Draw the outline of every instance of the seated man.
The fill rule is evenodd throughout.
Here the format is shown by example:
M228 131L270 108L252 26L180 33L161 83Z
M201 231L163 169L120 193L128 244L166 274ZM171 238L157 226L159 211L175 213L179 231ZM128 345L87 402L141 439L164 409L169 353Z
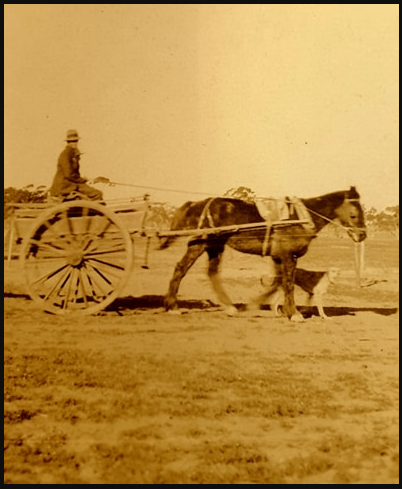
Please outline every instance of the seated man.
M73 130L68 130L66 139L67 145L60 155L58 160L57 169L52 185L49 191L50 196L60 198L66 200L73 193L77 192L79 197L91 200L102 200L103 196L101 191L88 185L86 179L81 177L79 169L80 152L77 146L79 138L77 131Z

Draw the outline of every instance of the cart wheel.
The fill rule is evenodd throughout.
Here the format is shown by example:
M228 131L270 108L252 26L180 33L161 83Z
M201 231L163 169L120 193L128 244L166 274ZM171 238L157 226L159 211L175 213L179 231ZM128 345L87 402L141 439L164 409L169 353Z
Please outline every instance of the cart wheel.
M43 309L54 314L85 315L94 314L102 310L116 299L131 272L133 256L132 243L130 235L116 215L104 206L90 201L83 200L63 203L54 207L43 213L35 220L24 242L21 254L21 264L27 279L29 293L32 299L41 305Z

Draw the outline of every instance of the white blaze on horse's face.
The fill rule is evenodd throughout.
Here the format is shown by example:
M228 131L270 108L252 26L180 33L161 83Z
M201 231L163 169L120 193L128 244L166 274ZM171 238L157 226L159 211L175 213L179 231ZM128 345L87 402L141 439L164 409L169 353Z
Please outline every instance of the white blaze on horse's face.
M359 242L363 241L366 237L366 229L364 219L363 211L361 207L359 199L355 198L345 198L341 206L336 209L336 216L343 226L347 227L347 233L355 242Z

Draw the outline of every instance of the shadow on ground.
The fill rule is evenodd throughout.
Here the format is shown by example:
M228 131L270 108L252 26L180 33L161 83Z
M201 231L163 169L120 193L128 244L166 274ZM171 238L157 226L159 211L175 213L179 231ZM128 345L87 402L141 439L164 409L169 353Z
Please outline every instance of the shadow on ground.
M107 306L103 312L115 312L119 314L123 314L125 310L143 310L164 309L164 296L160 295L145 295L138 297L128 296L116 299L111 305ZM398 308L394 307L350 307L340 306L338 307L325 307L325 312L328 317L353 316L359 312L372 312L384 316L389 316L397 313ZM222 307L209 300L179 300L178 305L180 309L205 311L218 310ZM309 307L303 306L298 308L306 319L318 314L315 307ZM4 298L31 300L28 294L17 294L5 292ZM246 304L237 302L236 307L241 311L246 311ZM265 311L270 311L270 305L263 305L261 309Z
M140 309L158 309L164 307L164 296L158 295L143 295L145 296L135 297L129 296L118 299L105 309L107 311L118 311ZM340 306L338 307L325 307L326 314L330 317L343 316L347 315L352 316L359 312L371 312L385 316L389 316L397 313L398 308L394 307L383 308L373 307L350 307ZM191 310L215 310L220 308L219 304L214 303L209 300L179 300L178 303L179 308ZM316 307L300 307L299 309L305 318L309 318L317 313ZM236 306L240 311L245 310L246 304L237 302ZM266 311L270 310L270 305L264 305L261 309Z

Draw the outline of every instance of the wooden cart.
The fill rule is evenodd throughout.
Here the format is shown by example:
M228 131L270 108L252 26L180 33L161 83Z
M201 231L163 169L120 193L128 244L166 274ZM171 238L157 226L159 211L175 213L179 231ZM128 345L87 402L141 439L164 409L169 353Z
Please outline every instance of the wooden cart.
M40 305L45 311L57 314L83 315L97 313L113 302L126 283L133 264L133 247L132 236L137 235L145 235L144 223L149 207L149 202L127 202L105 205L95 202L83 200L78 200L56 204L9 204L12 210L9 222L9 235L5 244L8 262L12 259L16 243L21 243L19 257L30 297Z
M76 316L95 314L104 309L116 299L124 286L132 270L134 254L132 237L136 236L148 238L157 234L155 228L146 227L146 219L151 205L148 201L111 203L104 204L83 200L78 200L56 204L8 204L12 209L8 242L7 259L11 260L14 243L21 243L21 250L19 256L29 295L41 308L50 313ZM162 236L203 236L207 234L232 233L266 226L265 222L213 228L178 231L164 231ZM271 223L273 225L290 225L296 221Z

